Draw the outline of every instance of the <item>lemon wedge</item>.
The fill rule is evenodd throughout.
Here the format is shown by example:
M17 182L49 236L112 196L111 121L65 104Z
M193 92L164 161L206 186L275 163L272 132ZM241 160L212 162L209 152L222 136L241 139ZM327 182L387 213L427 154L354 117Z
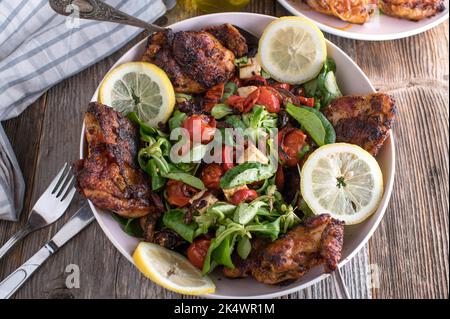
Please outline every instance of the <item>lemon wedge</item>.
M159 245L145 242L141 242L137 247L133 255L134 260L137 267L145 276L164 288L178 293L190 295L203 295L215 292L215 286L211 279L202 275L201 271L191 264L185 257L178 253L167 249Z
M322 146L313 152L308 158L301 170L301 194L308 205L315 214L329 213L332 217L343 221L348 225L360 223L376 211L382 198L383 192L383 178L381 170L375 158L361 147L352 144L342 143L335 143Z
M327 57L326 42L323 34L310 20L300 17L282 17L272 22L266 27L260 40L257 58L262 67L271 77L280 82L294 84L300 84L308 81L316 77L319 73Z
M111 70L105 77L99 89L99 102L109 106L125 115L131 112L135 112L140 120L151 126L156 127L159 122L165 123L169 118L173 111L175 103L175 93L172 85L168 77L164 71L155 65L147 62L127 62Z

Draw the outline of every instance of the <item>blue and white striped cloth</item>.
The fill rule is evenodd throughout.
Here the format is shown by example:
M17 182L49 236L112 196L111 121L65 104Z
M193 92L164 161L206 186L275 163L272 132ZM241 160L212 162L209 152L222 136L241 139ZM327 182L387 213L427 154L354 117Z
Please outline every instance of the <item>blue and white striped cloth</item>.
M71 17L66 17L56 14L50 7L47 0L0 0L0 121L15 117L36 100L48 89L60 81L77 73L98 61L108 56L123 46L143 30L138 28L106 22L100 22L76 19L76 9ZM24 183L16 159L0 124L0 219L17 220L23 199ZM173 3L173 0L106 0L110 5L145 21L154 21L166 12L166 3Z

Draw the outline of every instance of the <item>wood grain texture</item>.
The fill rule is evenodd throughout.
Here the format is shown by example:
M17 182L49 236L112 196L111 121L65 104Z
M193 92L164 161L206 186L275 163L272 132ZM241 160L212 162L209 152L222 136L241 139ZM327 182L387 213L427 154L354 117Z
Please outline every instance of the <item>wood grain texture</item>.
M25 110L22 115L16 118L5 122L4 129L10 141L23 174L26 189L23 208L21 214L19 223L8 222L0 221L0 243L4 243L26 223L30 206L32 194L31 190L33 189L36 167L36 161L39 150L40 140L42 128L43 112L45 108L46 96L44 95ZM22 252L23 254L23 245L24 241L20 241L0 262L0 278L4 277L23 263Z
M448 157L449 153L448 136L449 127L448 90L424 86L415 86L409 88L390 91L396 98L400 110L395 128L395 135L397 148L396 177L392 198L384 219L371 241L371 260L379 266L380 286L372 292L378 298L448 298L449 271L448 258L448 241L449 235L448 212L449 177Z
M355 258L344 267L344 278L353 298L448 298L449 269L448 264L448 193L449 110L448 99L448 22L434 29L412 38L385 42L364 42L345 39L326 34L327 38L339 46L362 67L377 88L393 94L398 102L399 114L395 129L397 152L397 173L393 195L384 219L370 242ZM27 209L37 199L63 162L77 159L79 136L83 114L97 85L113 63L134 44L147 34L143 33L117 53L59 84L17 118L6 122L5 127L24 173L27 185L27 196L24 212L19 223L0 222L0 243L4 242L26 221ZM189 298L165 290L146 279L114 248L97 224L93 224L54 255L14 297L23 298ZM67 214L55 224L37 232L21 243L0 263L0 279L4 277L29 257L62 226L79 205L81 198L77 196ZM328 278L320 283L284 298L336 298L332 280ZM247 7L248 11L280 16L289 14L273 0L254 1ZM178 6L158 22L170 24L203 13ZM65 270L70 263L80 267L81 283L80 289L67 289L65 283L67 274Z

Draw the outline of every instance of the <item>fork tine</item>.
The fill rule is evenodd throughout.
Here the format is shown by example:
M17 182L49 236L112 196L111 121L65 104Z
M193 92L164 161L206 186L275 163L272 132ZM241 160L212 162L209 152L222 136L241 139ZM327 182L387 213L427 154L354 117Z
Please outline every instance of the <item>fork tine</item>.
M67 166L67 161L62 168L58 173L54 179L52 181L45 191L46 192L53 192L57 185L59 181Z
M69 170L60 178L60 182L59 182L57 187L55 188L56 190L51 194L56 194L56 197L59 197L63 188L65 187L68 178L71 174L71 171L69 167Z
M75 187L72 187L71 189L65 197L63 197L62 201L60 203L61 205L68 206L72 200L76 192L76 191Z
M74 179L73 175L68 182L67 182L65 187L64 190L60 191L57 195L57 197L61 199L62 201L64 197L64 196L67 192L70 186L74 186L73 185L72 183Z

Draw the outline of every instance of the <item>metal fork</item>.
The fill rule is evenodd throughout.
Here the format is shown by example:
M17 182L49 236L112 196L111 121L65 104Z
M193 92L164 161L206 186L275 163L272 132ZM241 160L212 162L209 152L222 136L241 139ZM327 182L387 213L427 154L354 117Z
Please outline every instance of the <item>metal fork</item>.
M68 207L76 191L73 185L73 178L70 168L66 162L63 167L52 181L48 187L38 200L32 209L25 227L20 230L11 237L0 249L0 259L21 239L36 230L42 228L51 224L61 217Z
M349 293L343 278L340 268L339 267L333 272L332 276L334 283L338 299L351 299L351 297Z

